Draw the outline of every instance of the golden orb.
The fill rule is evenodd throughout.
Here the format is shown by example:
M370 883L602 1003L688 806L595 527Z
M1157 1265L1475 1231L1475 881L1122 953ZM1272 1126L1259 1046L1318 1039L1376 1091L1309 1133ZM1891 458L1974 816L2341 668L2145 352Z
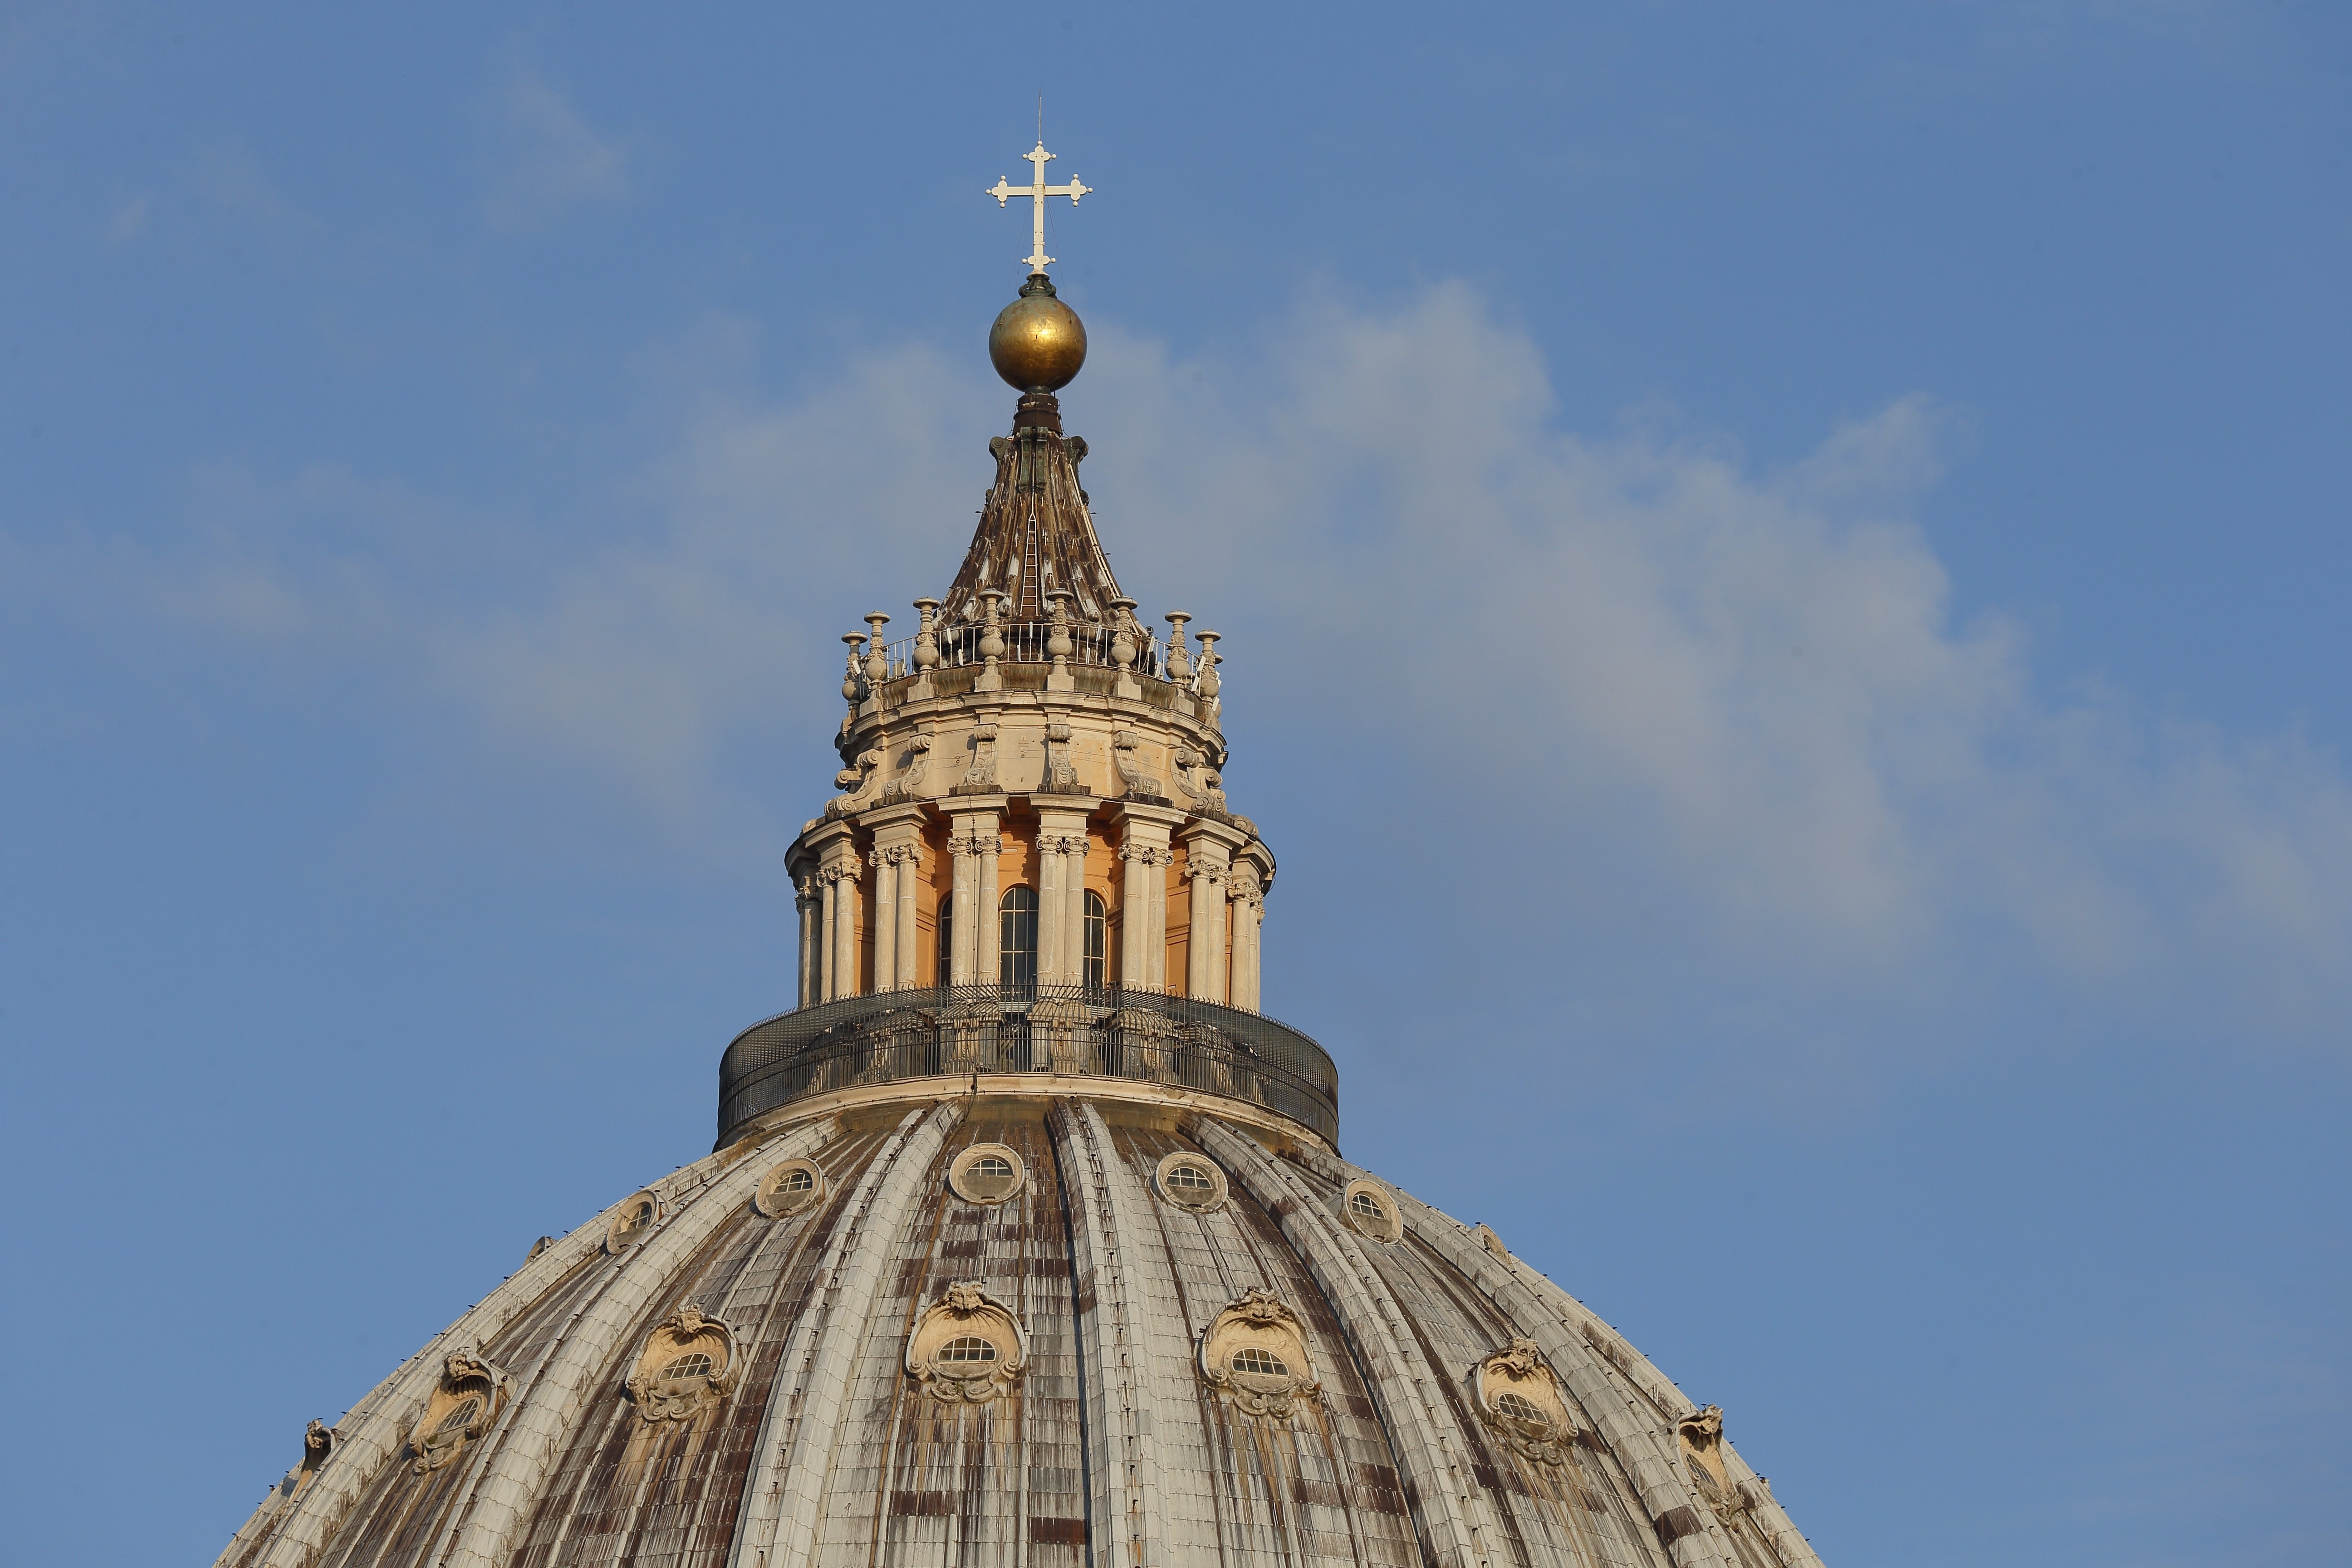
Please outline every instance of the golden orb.
M1022 392L1053 393L1072 381L1082 367L1087 353L1087 334L1078 315L1056 297L1051 281L1036 273L1021 289L1021 296L997 315L989 333L989 357L1001 378Z

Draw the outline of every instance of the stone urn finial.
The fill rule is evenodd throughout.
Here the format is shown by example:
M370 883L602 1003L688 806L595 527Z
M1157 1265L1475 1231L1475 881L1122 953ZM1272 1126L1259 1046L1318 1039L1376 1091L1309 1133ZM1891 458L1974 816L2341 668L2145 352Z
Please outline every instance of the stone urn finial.
M1214 700L1222 685L1216 668L1222 658L1215 650L1215 644L1223 634L1204 629L1195 635L1202 646L1200 675L1196 689L1202 699Z
M936 615L941 601L928 596L912 601L919 613L919 625L913 654L913 663L919 671L927 672L938 664L940 657L936 637Z
M867 639L864 633L843 634L842 639L847 646L847 665L841 690L844 698L853 705L858 702L865 689L860 668L860 649Z
M1134 611L1137 600L1122 597L1112 601L1114 619L1110 655L1115 665L1122 675L1127 674L1138 657Z
M888 676L885 644L881 628L890 618L886 613L873 612L863 616L871 629L867 643L865 670L869 686L878 688Z
M1067 603L1075 596L1067 588L1054 588L1044 595L1050 606L1050 626L1046 650L1056 672L1066 672L1074 648Z
M1166 674L1170 679L1181 685L1189 685L1193 669L1185 640L1184 626L1192 617L1188 612L1169 612L1162 616L1171 626Z
M1002 589L989 588L982 592L981 596L984 603L985 610L980 649L984 665L992 667L1003 656L1005 646L1000 625L1001 604L1006 595Z

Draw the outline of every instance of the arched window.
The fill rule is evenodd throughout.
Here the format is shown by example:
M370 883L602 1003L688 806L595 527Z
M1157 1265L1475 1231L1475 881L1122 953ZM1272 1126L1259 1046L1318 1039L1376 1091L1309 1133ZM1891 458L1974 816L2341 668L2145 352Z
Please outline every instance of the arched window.
M1098 989L1106 984L1108 927L1107 907L1099 896L1090 891L1085 894L1083 984Z
M1000 985L1016 994L1033 994L1036 982L1039 902L1034 889L1018 885L1004 891L1000 903Z
M952 913L954 894L950 891L940 899L937 909L935 932L937 947L936 984L944 988L952 983Z

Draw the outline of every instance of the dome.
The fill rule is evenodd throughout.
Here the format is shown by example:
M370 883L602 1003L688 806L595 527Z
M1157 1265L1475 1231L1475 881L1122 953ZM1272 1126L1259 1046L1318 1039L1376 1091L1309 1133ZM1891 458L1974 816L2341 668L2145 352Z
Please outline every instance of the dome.
M1724 1441L1721 1411L1696 1405L1607 1324L1503 1245L1340 1157L1338 1074L1321 1046L1263 1012L1260 932L1277 871L1266 837L1228 798L1222 638L1175 610L1152 632L1109 571L1054 395L1083 359L1083 330L1038 278L991 334L998 366L1023 389L970 550L945 598L919 597L915 635L890 642L880 611L849 637L835 789L786 854L798 919L796 1005L742 1032L722 1055L715 1152L620 1199L565 1238L541 1238L517 1272L329 1426L313 1422L297 1464L227 1546L222 1568L577 1568L622 1563L697 1568L1818 1568L1767 1485Z
M1816 1561L1763 1483L1720 1438L1719 1413L1696 1408L1615 1331L1485 1230L1444 1215L1344 1160L1310 1130L1252 1104L1182 1089L1034 1072L1025 1093L991 1078L822 1092L539 1249L515 1275L365 1397L237 1536L223 1564L593 1564L1235 1563L1799 1564Z

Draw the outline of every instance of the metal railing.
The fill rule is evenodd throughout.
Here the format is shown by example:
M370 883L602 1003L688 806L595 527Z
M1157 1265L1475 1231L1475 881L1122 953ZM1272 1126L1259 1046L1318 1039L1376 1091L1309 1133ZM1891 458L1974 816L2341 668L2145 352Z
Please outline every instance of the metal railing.
M1054 630L1050 624L1035 622L1001 623L997 632L1006 646L999 662L1017 664L1051 664L1052 657L1047 646ZM940 658L934 668L951 668L985 663L980 649L982 628L975 624L940 629L935 636ZM1067 629L1073 644L1071 664L1116 668L1111 631L1090 625L1071 625ZM1137 651L1129 671L1139 678L1165 679L1165 664L1160 639L1149 632L1139 637L1129 634ZM884 645L888 681L917 673L913 654L919 637L911 635ZM1199 660L1193 658L1192 684L1198 684Z
M797 1100L835 1090L928 1078L952 1079L980 1073L1039 1073L1152 1082L1247 1101L1295 1121L1337 1143L1337 1072L1328 1055L1308 1037L1256 1013L1174 994L1118 987L967 985L890 991L816 1005L755 1024L731 1042L721 1061L718 1145L730 1143L757 1119Z

